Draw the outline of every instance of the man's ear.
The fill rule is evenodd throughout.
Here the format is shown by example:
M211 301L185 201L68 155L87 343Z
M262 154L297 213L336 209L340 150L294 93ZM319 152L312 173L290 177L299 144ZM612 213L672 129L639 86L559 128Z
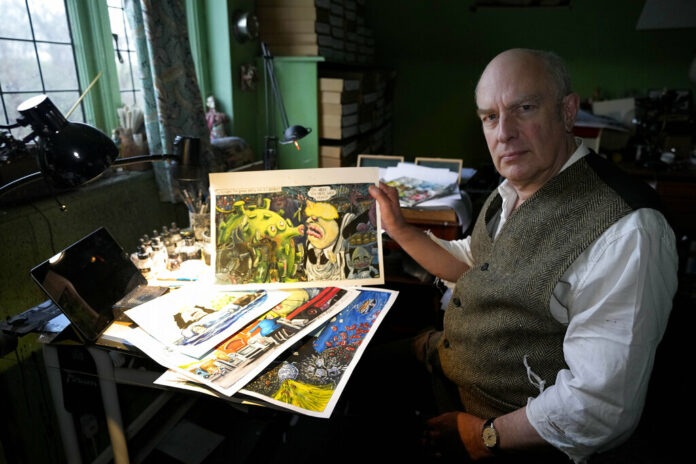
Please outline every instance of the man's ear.
M579 107L579 95L575 93L570 93L563 98L562 114L565 130L569 133L573 131L574 124Z

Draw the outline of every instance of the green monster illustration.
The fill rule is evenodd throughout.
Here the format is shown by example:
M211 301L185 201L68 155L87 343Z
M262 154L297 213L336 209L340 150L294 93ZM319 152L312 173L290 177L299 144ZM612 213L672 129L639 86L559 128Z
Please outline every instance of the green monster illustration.
M279 213L269 209L270 199L264 198L262 207L251 205L246 206L244 201L235 202L232 209L228 211L217 209L221 213L230 215L221 221L218 228L216 272L219 276L223 273L233 283L295 282L303 278L298 267L304 256L304 248L301 243L296 245L293 237L304 235L305 225L294 227L290 219L285 218Z

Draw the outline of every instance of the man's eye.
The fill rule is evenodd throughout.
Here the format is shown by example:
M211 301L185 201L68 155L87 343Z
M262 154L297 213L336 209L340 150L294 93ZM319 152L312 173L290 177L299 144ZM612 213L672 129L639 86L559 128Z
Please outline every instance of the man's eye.
M534 105L530 104L522 104L524 105L520 105L520 107L519 107L521 111L529 111L533 109L534 107Z
M482 117L482 121L485 123L491 123L497 119L497 115L495 114L487 114Z

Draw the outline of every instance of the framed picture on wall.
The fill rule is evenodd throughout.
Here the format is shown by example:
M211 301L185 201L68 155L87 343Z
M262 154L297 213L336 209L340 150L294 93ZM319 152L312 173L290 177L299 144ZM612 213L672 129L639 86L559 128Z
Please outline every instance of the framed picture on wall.
M434 168L444 168L456 173L458 174L457 180L457 184L461 182L462 159L444 158L420 157L416 157L414 163L417 165Z
M357 167L375 167L384 168L396 166L400 162L404 162L404 156L387 155L359 154L357 161Z

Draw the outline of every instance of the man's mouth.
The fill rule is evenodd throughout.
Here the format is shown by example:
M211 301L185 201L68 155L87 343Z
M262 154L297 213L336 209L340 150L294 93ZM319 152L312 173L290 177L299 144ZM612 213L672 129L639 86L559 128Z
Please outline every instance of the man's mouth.
M320 239L324 237L324 233L323 229L319 226L315 224L308 224L307 229L307 235L313 237Z
M515 151L511 151L504 153L500 156L500 160L503 161L513 161L517 159L523 155L528 151L524 150L517 150Z

